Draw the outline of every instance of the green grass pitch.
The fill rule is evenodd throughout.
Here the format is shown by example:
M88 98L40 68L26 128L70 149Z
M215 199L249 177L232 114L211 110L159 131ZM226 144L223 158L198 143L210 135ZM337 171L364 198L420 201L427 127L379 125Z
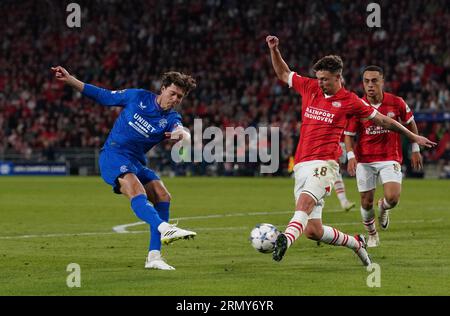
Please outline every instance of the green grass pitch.
M195 240L178 241L162 249L168 263L176 267L176 271L159 271L143 269L148 245L148 226L138 225L127 228L131 233L117 233L112 230L114 226L138 222L124 197L115 195L99 177L0 177L0 295L198 295L243 296L314 295L450 295L450 182L434 180L405 180L400 204L391 214L391 225L388 232L380 232L381 246L369 251L374 261L381 267L381 287L367 287L366 280L370 274L349 249L318 244L303 237L289 250L282 262L273 262L270 254L260 254L250 246L248 235L254 225L263 222L271 223L283 230L294 210L293 191L293 179L281 178L182 178L163 179L172 196L171 218L179 218L180 227L196 230L198 234ZM351 234L363 231L358 207L347 213L339 209L335 193L326 200L323 222ZM78 263L81 268L81 288L69 288L66 284L67 273L66 268L69 263ZM359 204L354 179L345 179L348 196ZM379 186L377 197L383 192Z

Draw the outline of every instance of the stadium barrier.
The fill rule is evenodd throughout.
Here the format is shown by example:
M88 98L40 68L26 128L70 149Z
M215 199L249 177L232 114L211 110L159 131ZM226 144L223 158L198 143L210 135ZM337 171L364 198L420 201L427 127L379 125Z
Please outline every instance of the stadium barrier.
M34 175L57 176L63 176L69 174L69 169L67 163L21 163L17 164L10 162L0 162L0 176L25 175Z

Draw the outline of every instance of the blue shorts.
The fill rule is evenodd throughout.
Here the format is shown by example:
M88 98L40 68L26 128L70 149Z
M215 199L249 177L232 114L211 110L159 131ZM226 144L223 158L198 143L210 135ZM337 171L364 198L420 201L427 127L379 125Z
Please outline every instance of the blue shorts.
M144 185L151 181L160 180L159 176L152 170L143 165L139 160L129 155L119 153L115 151L107 150L100 151L99 164L101 175L105 182L113 187L113 192L120 194L120 186L118 181L118 177L127 173L132 173L136 175L140 182Z

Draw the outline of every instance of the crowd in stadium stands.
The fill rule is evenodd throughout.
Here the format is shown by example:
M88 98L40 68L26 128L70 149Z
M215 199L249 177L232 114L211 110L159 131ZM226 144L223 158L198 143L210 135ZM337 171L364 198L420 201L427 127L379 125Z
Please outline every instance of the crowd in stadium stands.
M332 53L342 55L344 62L346 87L362 95L361 69L370 64L382 65L386 73L386 89L403 97L415 112L450 112L450 23L450 13L447 0L433 1L399 0L382 3L382 28L366 27L366 5L357 1L239 1L235 0L117 1L77 1L82 9L81 28L66 27L66 1L13 1L5 0L0 5L0 144L0 154L11 151L28 157L37 152L52 159L53 148L83 147L97 148L101 146L119 111L97 105L54 80L49 67L58 64L64 66L81 80L111 89L138 87L156 91L160 88L159 76L165 71L175 70L191 74L198 80L198 88L185 99L180 109L186 126L192 130L194 118L202 118L204 127L212 125L222 128L237 126L280 126L282 136L281 159L285 171L290 156L294 153L299 135L299 96L275 79L264 37L270 33L280 37L280 48L290 68L304 75L311 75L311 65L320 57ZM444 166L449 160L450 127L448 122L418 123L421 133L440 143L436 149L425 153L426 161L443 161ZM232 172L235 166L223 165L224 172Z

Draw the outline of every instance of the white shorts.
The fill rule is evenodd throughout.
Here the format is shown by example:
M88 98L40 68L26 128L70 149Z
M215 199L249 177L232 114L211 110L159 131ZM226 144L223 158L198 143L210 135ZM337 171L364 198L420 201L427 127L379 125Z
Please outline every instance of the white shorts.
M310 219L322 219L322 210L325 203L324 198L330 195L334 183L339 169L338 163L332 160L315 160L311 161L303 162L294 166L295 185L294 189L295 203L297 203L301 193L309 194L316 202L316 205L309 216Z
M382 184L389 182L393 182L402 183L402 175L401 166L398 162L394 161L382 161L384 162L362 163L358 163L356 170L356 175L358 190L360 192L366 192L375 189L377 184L377 180Z

